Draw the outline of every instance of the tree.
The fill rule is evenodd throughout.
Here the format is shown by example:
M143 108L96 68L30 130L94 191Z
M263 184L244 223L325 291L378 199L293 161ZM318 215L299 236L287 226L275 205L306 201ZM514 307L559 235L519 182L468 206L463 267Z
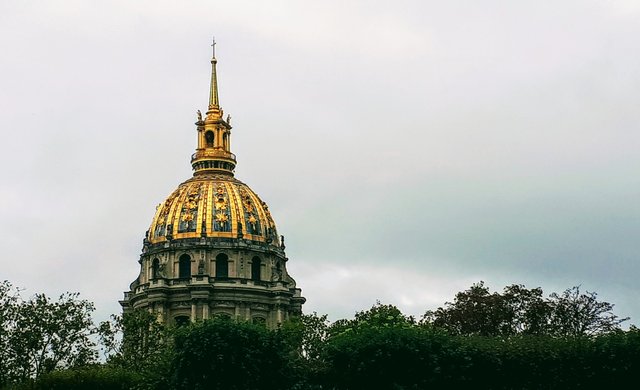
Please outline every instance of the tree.
M104 390L128 390L132 389L141 390L145 388L147 382L142 379L139 374L134 371L108 365L94 365L92 366L54 371L42 375L31 383L26 383L18 387L14 390L93 390L97 389Z
M404 321L392 321L380 326L368 324L353 327L349 330L334 335L328 339L323 349L322 359L326 362L317 380L325 389L369 389L373 390L406 389L455 388L445 381L451 372L457 372L450 363L457 354L454 338L435 328L418 326Z
M55 301L43 294L37 294L28 300L22 300L18 289L13 288L9 282L5 281L0 286L0 323L2 327L0 334L0 341L2 361L2 373L0 377L2 385L24 381L55 369L85 366L95 361L97 355L92 337L96 331L91 316L95 306L88 301L79 299L78 293L64 293Z
M111 320L100 323L99 328L99 335L107 360L108 366L116 370L123 370L127 372L134 373L141 379L137 389L164 389L171 376L170 367L173 356L172 329L158 322L156 315L146 310L133 310L119 315L112 315Z
M552 331L555 335L576 337L581 336L593 336L598 334L609 333L620 329L620 324L630 319L628 317L620 318L613 313L614 304L606 302L599 302L597 299L597 293L593 292L580 293L580 287L576 286L565 290L562 294L552 293L550 296L550 303L552 308L550 320L550 324Z
M280 332L269 330L262 326L245 322L237 322L224 317L214 318L175 329L175 350L171 369L173 373L173 389L205 389L253 390L286 389L298 378L294 367L290 366L292 353L288 344Z
M629 318L619 318L612 313L613 305L607 302L598 302L595 293L580 294L579 287L574 287L561 294L554 293L545 299L541 288L526 289L524 285L513 284L504 288L503 293L491 293L482 281L473 285L467 290L457 293L453 302L446 302L445 306L432 311L427 311L421 322L442 328L455 335L501 336L506 337L516 335L590 336L620 329L620 324Z
M0 388L7 384L12 382L16 372L16 357L12 352L12 331L15 329L18 309L20 301L19 291L15 288L6 280L0 283Z
M515 310L523 300L521 291L519 292L514 288L509 300L499 293L491 293L482 281L473 285L467 290L457 293L453 302L446 302L445 307L441 307L433 311L427 311L423 317L422 321L444 329L455 335L468 335L491 336L512 334L519 326L515 324L516 318L526 317L526 314L519 314L520 309L526 311L527 307Z
M516 334L537 335L549 333L549 328L548 321L552 308L548 301L543 298L543 291L540 287L531 289L527 289L524 285L513 284L504 288L502 296L506 310L506 318L507 322L504 334L512 335Z
M112 315L111 320L100 323L99 332L101 343L104 347L107 360L111 364L136 371L140 371L156 364L165 352L166 348L170 346L170 335L167 328L157 321L157 316L146 310L134 310L119 315Z
M378 301L369 310L357 312L352 320L341 319L335 322L328 327L328 335L332 336L358 329L369 328L403 328L415 326L416 322L413 317L404 315L396 306L388 304L383 304Z
M328 337L329 323L327 314L319 315L315 312L311 314L301 314L282 324L280 330L288 341L292 349L298 350L300 356L307 362L314 362L318 360L325 341Z

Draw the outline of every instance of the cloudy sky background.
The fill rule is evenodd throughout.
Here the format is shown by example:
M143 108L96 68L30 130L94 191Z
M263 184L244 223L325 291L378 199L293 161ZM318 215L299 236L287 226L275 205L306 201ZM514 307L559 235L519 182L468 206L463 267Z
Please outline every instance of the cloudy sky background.
M634 0L518 1L228 1L43 1L5 0L0 3L0 241L2 250L0 277L26 289L26 293L76 291L97 304L99 319L120 310L117 301L137 274L141 243L157 205L191 174L189 158L195 147L195 110L207 108L211 35L216 35L221 104L234 125L232 148L238 157L236 175L268 202L281 234L286 236L289 269L308 299L305 310L329 314L332 319L347 317L381 300L416 316L436 307L480 279L496 290L514 282L542 288L548 293L579 285L616 305L616 313L640 325L640 174L640 47L640 3Z

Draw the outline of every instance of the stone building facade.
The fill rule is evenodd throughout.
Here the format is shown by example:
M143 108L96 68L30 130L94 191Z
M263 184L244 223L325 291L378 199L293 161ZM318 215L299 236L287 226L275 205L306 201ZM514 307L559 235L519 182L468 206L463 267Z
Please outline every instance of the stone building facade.
M157 314L159 321L174 324L210 318L215 315L223 315L237 319L263 323L272 328L292 316L299 315L305 301L295 281L287 272L284 237L278 235L275 224L267 205L251 188L234 177L236 157L231 151L231 127L229 117L224 120L218 99L216 61L215 52L211 62L212 68L209 105L204 119L198 110L197 131L197 148L191 159L194 176L182 183L157 209L150 228L146 234L140 259L140 272L121 302L124 312L134 309L146 309Z

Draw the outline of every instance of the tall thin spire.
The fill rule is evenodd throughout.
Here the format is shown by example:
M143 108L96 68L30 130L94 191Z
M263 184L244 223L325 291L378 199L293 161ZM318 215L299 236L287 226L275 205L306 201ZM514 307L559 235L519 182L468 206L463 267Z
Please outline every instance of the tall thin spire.
M196 123L198 135L198 145L195 152L192 156L191 163L194 170L194 175L198 175L210 173L215 173L233 175L233 171L236 165L236 157L231 151L231 127L228 120L223 120L223 112L219 104L216 66L217 62L215 55L215 38L211 45L213 49L211 63L212 67L211 76L209 105L206 114L206 118L202 119L202 116L198 110L198 120Z
M210 112L215 109L219 109L218 89L217 82L217 78L216 67L217 61L215 55L215 44L216 46L215 38L213 38L212 45L212 57L211 62L212 68L210 89L209 108Z

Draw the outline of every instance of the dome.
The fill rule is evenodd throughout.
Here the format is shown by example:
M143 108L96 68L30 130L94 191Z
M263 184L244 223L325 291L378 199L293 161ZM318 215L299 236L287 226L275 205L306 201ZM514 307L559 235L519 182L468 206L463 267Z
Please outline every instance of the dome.
M278 235L274 221L265 202L248 186L234 177L237 157L231 151L231 125L229 115L225 119L218 98L215 54L211 61L212 69L208 110L205 117L197 110L196 133L197 146L191 158L193 176L179 185L156 209L151 225L145 236L139 260L140 270L120 304L125 312L132 310L147 310L157 315L158 321L178 325L191 321L204 320L220 315L240 320L257 322L275 328L290 317L300 316L305 299L287 269L288 259L285 253L284 237Z
M228 174L205 173L195 176L179 185L177 189L162 203L158 206L148 233L148 241L152 244L170 240L206 237L233 239L241 238L252 241L279 246L280 242L274 221L267 206L250 187Z

